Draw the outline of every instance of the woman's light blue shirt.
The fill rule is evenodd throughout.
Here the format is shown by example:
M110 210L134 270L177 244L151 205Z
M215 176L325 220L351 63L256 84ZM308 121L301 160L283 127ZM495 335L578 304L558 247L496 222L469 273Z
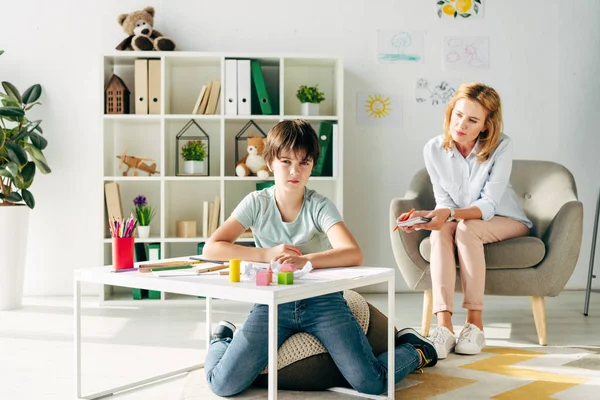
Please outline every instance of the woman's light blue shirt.
M509 181L512 169L513 155L512 141L508 136L503 134L496 149L485 162L481 163L477 161L478 142L466 158L462 156L455 146L449 152L443 148L443 135L438 136L430 140L425 146L423 152L426 167L432 183L436 202L436 208L465 208L471 206L477 206L481 211L483 220L489 220L495 215L507 217L522 222L530 228L534 225L526 216L518 199Z

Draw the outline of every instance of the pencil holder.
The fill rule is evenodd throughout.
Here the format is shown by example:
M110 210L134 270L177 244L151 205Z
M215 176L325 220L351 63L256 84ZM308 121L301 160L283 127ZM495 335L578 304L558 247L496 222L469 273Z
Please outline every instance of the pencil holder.
M134 266L134 237L127 237L121 238L117 237L113 239L113 244L112 248L113 252L112 256L113 262L113 268L117 270L133 268Z
M229 281L232 282L240 282L240 268L241 260L237 259L233 259L229 260Z

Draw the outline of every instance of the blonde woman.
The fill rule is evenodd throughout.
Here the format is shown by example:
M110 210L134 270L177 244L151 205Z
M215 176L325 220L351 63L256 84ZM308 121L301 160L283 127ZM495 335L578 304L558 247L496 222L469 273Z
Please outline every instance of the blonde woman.
M425 164L433 186L436 204L435 210L422 210L413 212L411 217L421 216L431 218L430 222L402 228L406 232L411 232L415 229L431 229L431 255L430 264L433 298L433 312L437 318L437 326L430 338L436 348L439 359L443 359L453 350L459 354L478 354L485 345L482 316L486 269L483 245L489 243L527 235L532 224L526 216L509 182L513 158L512 140L502 132L502 117L500 97L494 89L481 83L470 83L461 86L447 105L443 134L430 140L424 147ZM456 338L452 321L456 274L456 258L458 262L464 298L462 305L467 311L466 324ZM408 217L406 213L399 216L399 220Z

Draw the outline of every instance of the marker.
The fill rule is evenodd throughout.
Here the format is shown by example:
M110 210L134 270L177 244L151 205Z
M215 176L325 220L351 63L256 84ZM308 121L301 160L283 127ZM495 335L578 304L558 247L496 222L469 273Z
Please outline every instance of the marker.
M407 215L400 220L402 221L406 221L412 214L415 210L414 208L412 209L411 209ZM397 225L393 230L394 233L399 227Z
M119 273L120 272L127 272L136 271L139 269L134 267L135 268L130 268L114 270L111 270L111 272Z

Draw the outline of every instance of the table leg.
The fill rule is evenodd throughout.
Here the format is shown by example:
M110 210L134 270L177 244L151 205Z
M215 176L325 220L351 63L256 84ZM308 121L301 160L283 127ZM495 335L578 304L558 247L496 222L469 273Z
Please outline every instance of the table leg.
M210 344L210 343L212 332L211 325L212 327L212 298L210 297L206 297L206 350L207 352Z
M75 372L76 376L75 383L75 391L77 400L81 397L81 326L80 303L80 281L74 280L73 296L74 314L74 342Z
M278 388L277 384L277 356L278 314L278 306L274 301L269 304L269 317L268 350L268 400L277 400L277 392Z
M395 331L394 333L395 327L395 277L388 278L388 354L388 399L394 399L395 389Z

